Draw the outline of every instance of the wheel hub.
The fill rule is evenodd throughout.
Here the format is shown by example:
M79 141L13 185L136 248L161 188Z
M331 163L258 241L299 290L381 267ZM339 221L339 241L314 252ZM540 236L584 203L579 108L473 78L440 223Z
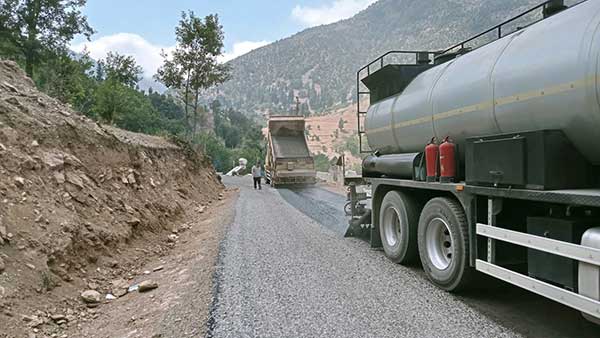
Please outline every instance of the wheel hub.
M426 239L427 253L432 264L439 270L446 270L450 265L453 258L453 242L448 223L443 218L434 218L429 223L426 230Z
M399 241L400 235L400 225L399 212L393 207L389 207L391 208L386 209L384 213L384 224L383 224L385 240L388 245L392 247L396 245Z

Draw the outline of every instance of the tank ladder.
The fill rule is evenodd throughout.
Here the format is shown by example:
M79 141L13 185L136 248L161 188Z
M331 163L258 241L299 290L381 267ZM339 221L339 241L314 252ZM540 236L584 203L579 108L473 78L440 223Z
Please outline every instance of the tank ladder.
M439 52L427 51L416 51L394 50L395 51L390 51L380 56L360 69L356 75L356 89L357 93L356 97L357 101L357 127L359 139L359 149L360 153L372 153L371 149L363 147L363 138L366 134L364 123L360 122L367 118L368 107L365 108L361 107L361 99L366 97L371 104L371 91L363 84L361 82L364 78L368 77L388 64L416 64L421 57L426 56L427 62L431 62ZM403 63L399 62L386 62L386 57L388 60L393 57L396 59L409 59L412 61Z

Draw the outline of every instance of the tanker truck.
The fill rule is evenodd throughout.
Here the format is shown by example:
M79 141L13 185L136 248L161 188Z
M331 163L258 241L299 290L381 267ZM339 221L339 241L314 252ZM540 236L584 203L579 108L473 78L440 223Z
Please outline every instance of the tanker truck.
M561 0L545 2L484 32L442 51L393 51L385 54L357 72L358 126L362 151L370 154L363 161L362 178L348 180L353 212L347 236L365 236L373 248L381 248L391 261L402 264L421 263L428 279L439 288L452 292L467 288L486 274L579 310L589 320L600 323L600 92L600 0L588 0L567 8ZM355 188L361 184L370 184L372 192L371 208L366 208ZM538 19L510 33L507 28L517 20L538 15ZM395 60L410 58L410 62L387 63L393 55ZM477 45L476 40L491 36L493 40ZM369 99L369 109L361 108Z

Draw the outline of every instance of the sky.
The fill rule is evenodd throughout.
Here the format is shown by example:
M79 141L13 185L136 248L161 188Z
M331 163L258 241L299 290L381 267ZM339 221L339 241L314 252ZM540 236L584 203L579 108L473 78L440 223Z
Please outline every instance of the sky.
M211 14L218 14L225 33L225 52L221 60L225 62L255 49L303 30L310 27L331 23L348 18L366 8L377 0L169 0L89 0L83 11L91 25L96 31L89 41L82 37L77 37L70 46L75 51L80 52L86 49L94 59L102 59L109 50L133 56L143 68L145 77L151 77L162 62L161 50L169 51L175 45L175 28L183 11L191 10L201 17Z

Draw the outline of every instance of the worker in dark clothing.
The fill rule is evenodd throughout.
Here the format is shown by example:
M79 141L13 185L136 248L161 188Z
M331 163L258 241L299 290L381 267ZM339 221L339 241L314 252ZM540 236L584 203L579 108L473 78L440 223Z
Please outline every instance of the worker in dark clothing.
M262 190L261 186L262 170L261 163L259 160L258 163L253 166L251 172L252 170L252 174L254 183L254 189L257 189Z

